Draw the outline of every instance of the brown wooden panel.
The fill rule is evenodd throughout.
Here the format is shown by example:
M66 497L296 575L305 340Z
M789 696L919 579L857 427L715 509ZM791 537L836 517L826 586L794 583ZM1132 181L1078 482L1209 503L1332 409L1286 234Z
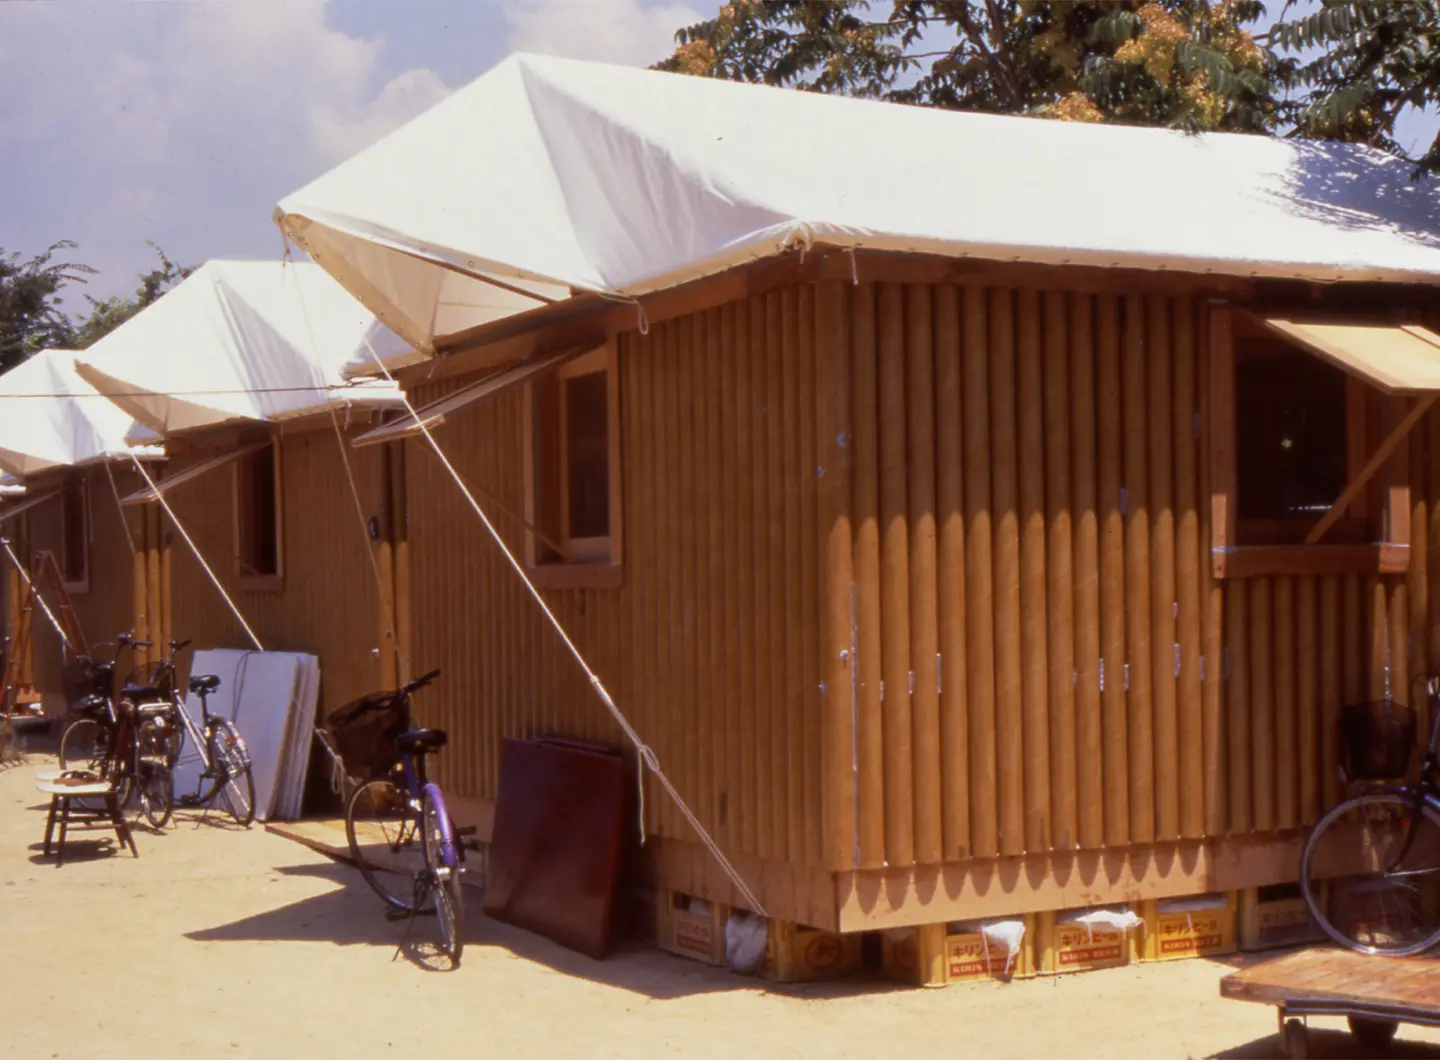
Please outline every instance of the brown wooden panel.
M1276 828L1293 828L1298 822L1298 764L1297 666L1295 595L1295 579L1281 577L1274 580L1274 685L1275 818Z
M1321 707L1319 692L1320 666L1316 641L1319 618L1317 605L1318 579L1299 579L1296 596L1296 652L1297 680L1295 697L1297 746L1295 756L1298 767L1299 803L1299 824L1312 824L1318 819L1321 793L1319 780L1323 753L1319 738Z
M1249 595L1243 586L1233 586L1227 594L1227 616L1225 657L1228 661L1226 717L1229 789L1228 793L1229 829L1232 834L1244 834L1254 827L1252 792L1251 717Z
M1046 292L1044 304L1044 386L1046 519L1048 524L1047 590L1051 780L1051 847L1061 849L1075 847L1079 840L1076 699L1078 673L1075 656L1076 606L1071 471L1073 437L1071 429L1072 394L1069 373L1067 302L1063 292Z
M1274 693L1273 595L1271 579L1255 578L1248 582L1251 630L1250 647L1250 718L1252 761L1253 826L1258 831L1267 831L1275 827L1275 769L1274 734L1275 716Z
M942 822L944 858L948 860L970 856L970 816L968 705L966 654L966 536L963 469L963 378L960 290L946 285L935 291L936 417L936 488L938 531L938 602L940 719L942 760Z
M931 287L912 285L905 289L905 356L907 380L908 475L910 550L910 657L913 676L912 716L914 788L914 859L929 864L943 860L939 646L937 586L934 308Z
M992 500L994 515L995 683L999 832L999 853L1015 855L1024 849L1025 797L1024 793L1021 593L1015 331L1013 293L997 289L989 293L990 421L992 436Z
M970 759L972 849L976 857L990 857L999 852L997 707L996 688L993 511L991 484L992 455L990 430L988 314L986 292L978 288L966 288L963 294L964 483L966 522L969 529L966 545L966 654Z
M907 479L906 380L903 287L885 283L878 288L877 313L879 393L879 475L881 519L881 597L885 797L886 861L891 864L907 864L914 860L914 762L912 738L909 580L909 549Z
M1017 297L1017 345L1018 491L1020 522L1020 601L1025 811L1025 850L1046 849L1051 839L1050 770L1046 592L1045 419L1040 306L1037 292L1021 290Z
M1147 303L1148 431L1149 504L1152 522L1150 556L1152 692L1154 727L1155 830L1158 838L1171 839L1180 835L1179 788L1181 774L1177 704L1177 682L1180 661L1177 622L1174 492L1173 473L1174 420L1172 378L1174 373L1170 305L1166 299L1150 298Z
M878 867L884 864L884 760L881 694L880 543L875 296L875 285L864 284L853 287L851 344L854 381L852 392L854 441L853 514L855 525L854 564L857 653L856 711L857 822L860 866Z
M1341 587L1339 578L1332 576L1320 580L1320 657L1321 665L1319 715L1321 802L1322 811L1336 804L1340 798L1338 735L1339 714L1344 692L1342 684L1342 648Z
M1150 506L1149 502L1146 361L1144 302L1138 297L1130 297L1124 304L1124 345L1123 368L1125 530L1126 579L1127 703L1129 748L1130 838L1132 842L1150 841L1155 833L1155 791L1152 671Z
M1097 414L1098 496L1100 563L1100 625L1104 779L1105 787L1105 844L1123 847L1130 839L1129 739L1127 729L1126 682L1126 581L1124 509L1122 505L1123 475L1123 412L1118 300L1110 296L1097 297Z
M1197 367L1194 304L1184 298L1174 303L1173 346L1173 431L1174 467L1176 638L1179 646L1179 671L1177 679L1177 741L1179 760L1179 827L1181 836L1198 837L1205 832L1205 792L1206 748L1202 702L1202 642L1200 532L1196 466L1198 451L1197 410L1195 385Z
M1070 373L1072 429L1075 602L1076 730L1078 841L1082 847L1096 847L1105 843L1105 789L1103 763L1104 733L1100 691L1101 641L1099 550L1099 511L1096 482L1096 385L1093 299L1078 294L1070 298Z

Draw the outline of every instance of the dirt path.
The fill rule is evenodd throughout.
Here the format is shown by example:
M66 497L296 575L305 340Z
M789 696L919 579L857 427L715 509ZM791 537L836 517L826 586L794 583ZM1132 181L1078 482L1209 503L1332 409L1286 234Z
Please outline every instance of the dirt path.
M116 855L92 833L66 846L72 860L59 869L38 856L45 818L32 773L48 761L36 757L0 776L0 1055L23 1057L348 1057L435 1055L544 1058L589 1057L945 1057L1277 1056L1272 1010L1218 999L1216 983L1226 965L1194 961L1000 985L916 992L850 984L777 990L639 947L599 964L473 914L464 966L456 973L427 972L414 945L395 957L406 926L388 923L353 869L258 828L243 832L187 820L165 834L138 833L139 859ZM1317 1035L1320 1055L1353 1054L1349 1037ZM1440 1047L1419 1046L1401 1055L1440 1057ZM425 941L434 927L421 921L414 938Z

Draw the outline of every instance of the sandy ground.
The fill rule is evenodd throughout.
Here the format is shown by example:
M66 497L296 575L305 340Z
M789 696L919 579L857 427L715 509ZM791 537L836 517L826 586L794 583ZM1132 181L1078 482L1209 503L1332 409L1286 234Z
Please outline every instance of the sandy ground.
M0 1056L118 1058L482 1055L492 1057L890 1057L1278 1057L1273 1010L1219 999L1216 982L1231 966L1199 960L1021 982L920 991L860 983L775 989L636 945L598 963L472 913L463 967L455 972L430 970L426 959L435 924L421 920L407 942L405 924L390 923L353 868L257 828L245 832L187 818L164 834L138 831L139 859L117 854L100 832L76 835L61 869L40 856L44 799L33 789L33 772L51 760L35 754L0 777ZM1440 1057L1440 1035L1402 1027L1407 1044L1393 1055ZM1354 1056L1349 1035L1333 1031L1312 1034L1313 1055Z

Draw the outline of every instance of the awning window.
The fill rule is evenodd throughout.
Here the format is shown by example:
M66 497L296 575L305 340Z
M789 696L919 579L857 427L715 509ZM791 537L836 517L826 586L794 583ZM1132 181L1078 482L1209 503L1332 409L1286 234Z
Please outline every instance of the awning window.
M1367 324L1301 321L1278 317L1266 317L1263 323L1271 330L1389 394L1416 394L1440 391L1440 335L1417 325Z
M158 481L156 485L159 492L168 495L176 488L202 476L247 454L271 444L268 440L229 450L208 460L203 461ZM121 502L124 507L154 502L157 498L157 490L148 486L124 497Z
M593 345L585 345L540 355L508 368L417 410L413 417L407 412L398 420L360 435L351 443L357 447L399 440L419 434L421 424L431 430L451 416L523 383L547 371L599 348Z

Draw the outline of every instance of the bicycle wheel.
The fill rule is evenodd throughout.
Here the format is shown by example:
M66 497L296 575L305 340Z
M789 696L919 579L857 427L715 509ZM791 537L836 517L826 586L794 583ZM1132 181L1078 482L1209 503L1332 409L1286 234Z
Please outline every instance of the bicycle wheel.
M218 719L213 722L208 746L212 768L216 774L214 793L218 795L237 824L248 827L253 821L256 813L254 784L248 750L243 739L233 723L226 719Z
M135 743L136 787L140 809L148 822L156 829L163 829L171 817L174 803L173 776L169 765L167 740L163 731L152 720L146 720L136 730Z
M112 732L108 726L92 718L82 718L71 722L62 735L58 755L58 766L63 771L83 771L107 778L116 770L116 764L108 759ZM104 812L104 800L75 798L75 807L89 813ZM117 796L119 805L123 807L129 802L129 777L117 777Z
M434 900L444 949L450 956L452 968L459 965L464 943L464 908L459 861L453 843L453 825L449 826L442 800L427 788L423 801L423 830L425 863L434 880ZM446 843L447 831L452 839Z
M420 818L408 793L388 780L377 780L358 786L350 798L346 815L346 833L351 855L369 886L393 909L404 912L423 911L429 901L422 898L417 909L416 882L425 867L425 855L420 826Z
M1339 944L1365 954L1408 956L1426 951L1440 941L1440 813L1426 803L1417 818L1414 795L1397 790L1367 793L1336 806L1317 823L1303 851L1300 869L1302 893L1312 916L1321 929ZM1321 885L1329 882L1328 902Z

